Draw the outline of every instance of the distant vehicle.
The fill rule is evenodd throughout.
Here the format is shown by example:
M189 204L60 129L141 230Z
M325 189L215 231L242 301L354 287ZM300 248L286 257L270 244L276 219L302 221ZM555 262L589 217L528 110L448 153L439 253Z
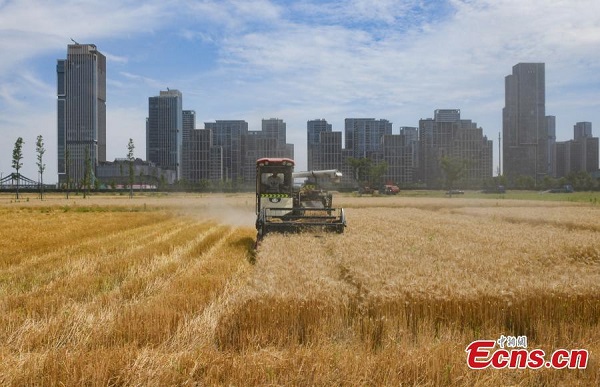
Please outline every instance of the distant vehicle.
M395 195L399 193L400 192L400 188L396 185L388 184L385 185L384 184L380 190L380 194L381 193L389 195Z
M464 194L464 191L455 189L451 190L450 190L446 192L446 195L451 195Z

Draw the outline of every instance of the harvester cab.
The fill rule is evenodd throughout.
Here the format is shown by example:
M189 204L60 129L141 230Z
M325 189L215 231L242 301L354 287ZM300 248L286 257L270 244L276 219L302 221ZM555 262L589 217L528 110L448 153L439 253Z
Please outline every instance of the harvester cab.
M258 234L257 242L270 232L297 232L309 229L318 229L342 233L346 225L344 210L340 208L332 208L331 194L320 191L318 195L303 188L298 189L294 188L294 179L305 177L329 177L334 181L339 179L342 174L336 171L293 172L295 163L292 159L284 158L262 158L256 161L256 226Z
M256 210L258 215L264 208L281 209L281 212L292 210L294 193L293 190L293 179L292 175L294 166L294 161L290 159L284 159L265 158L257 160L256 193Z

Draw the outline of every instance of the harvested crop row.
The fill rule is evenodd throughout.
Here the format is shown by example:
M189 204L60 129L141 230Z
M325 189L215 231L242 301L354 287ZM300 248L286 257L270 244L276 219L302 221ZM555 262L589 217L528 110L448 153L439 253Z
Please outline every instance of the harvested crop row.
M58 239L49 252L32 242L33 257L14 262L0 272L2 284L0 295L0 339L4 344L0 350L0 384L16 385L41 383L74 385L92 381L96 384L108 384L131 378L131 369L151 349L167 345L180 330L184 330L223 290L232 275L242 267L247 266L254 233L217 224L207 219L176 217L162 212L106 212L67 213L77 221L71 224L67 219L56 215L54 228L35 230L42 240ZM78 239L70 239L67 233L56 233L55 229L61 223L76 230L82 221L91 230L98 226L96 233L78 234ZM46 217L46 213L29 211L26 219L15 215L13 222L31 222L30 217ZM20 244L22 256L28 257L28 244ZM27 278L35 283L26 283Z

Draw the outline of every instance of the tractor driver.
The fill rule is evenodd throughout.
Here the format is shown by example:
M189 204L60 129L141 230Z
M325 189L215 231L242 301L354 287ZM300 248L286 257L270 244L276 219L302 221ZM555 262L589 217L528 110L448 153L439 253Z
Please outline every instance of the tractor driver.
M279 176L279 173L272 173L267 179L268 192L279 192L283 181L282 177Z

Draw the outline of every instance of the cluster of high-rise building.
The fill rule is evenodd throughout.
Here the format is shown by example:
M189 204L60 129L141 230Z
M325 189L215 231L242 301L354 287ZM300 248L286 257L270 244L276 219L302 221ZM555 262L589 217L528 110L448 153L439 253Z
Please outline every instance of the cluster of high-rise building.
M505 106L503 110L503 173L511 184L521 177L533 178L537 185L544 177L564 177L573 172L597 172L599 167L598 138L592 136L592 122L577 122L574 127L574 140L556 142L556 116L546 116L545 103L545 63L519 63L513 67L512 74L505 77Z
M483 135L483 130L470 120L461 119L459 109L439 109L434 112L434 118L421 119L418 127L401 127L398 134L393 134L392 123L384 119L378 120L371 118L350 118L345 120L345 147L342 147L342 133L333 131L332 125L321 119L309 121L307 125L308 151L308 169L325 169L336 168L341 170L348 180L353 178L353 171L348 160L366 158L376 164L384 162L386 167L382 180L404 186L416 184L429 187L440 187L444 180L440 162L441 157L457 158L465 161L465 170L463 182L466 186L479 187L486 179L490 179L493 173L492 156L492 141Z
M459 109L437 109L432 118L420 119L418 127L400 127L398 133L393 133L392 123L385 119L365 118L345 118L343 135L324 119L307 121L307 164L309 170L336 169L343 171L346 185L356 184L351 159L367 159L373 164L385 163L386 167L381 180L405 186L441 187L444 177L439 161L445 157L461 160L464 164L462 183L465 187L478 187L493 176L493 144L474 121L462 118ZM196 129L196 112L183 109L183 94L178 90L168 89L148 98L148 115L146 121L146 161L136 160L136 174L145 179L163 179L167 184L182 180L190 183L224 181L251 183L255 178L255 161L262 157L294 157L294 146L286 141L286 123L279 118L263 119L261 130L249 130L248 122L241 120L220 120L204 123L204 128ZM555 141L555 118L545 113L545 76L543 63L521 63L513 67L513 73L506 77L506 102L503 111L503 145L504 174L510 182L524 175L537 181L545 176L560 177L577 170L598 171L598 139L592 136L591 122L580 122L575 125L573 140L562 142ZM106 59L93 44L74 44L68 46L67 58L57 62L58 158L59 183L66 183L68 173L72 182L80 182L85 172L86 162L94 167L93 174L105 182L124 177L123 158L108 163L106 155Z

